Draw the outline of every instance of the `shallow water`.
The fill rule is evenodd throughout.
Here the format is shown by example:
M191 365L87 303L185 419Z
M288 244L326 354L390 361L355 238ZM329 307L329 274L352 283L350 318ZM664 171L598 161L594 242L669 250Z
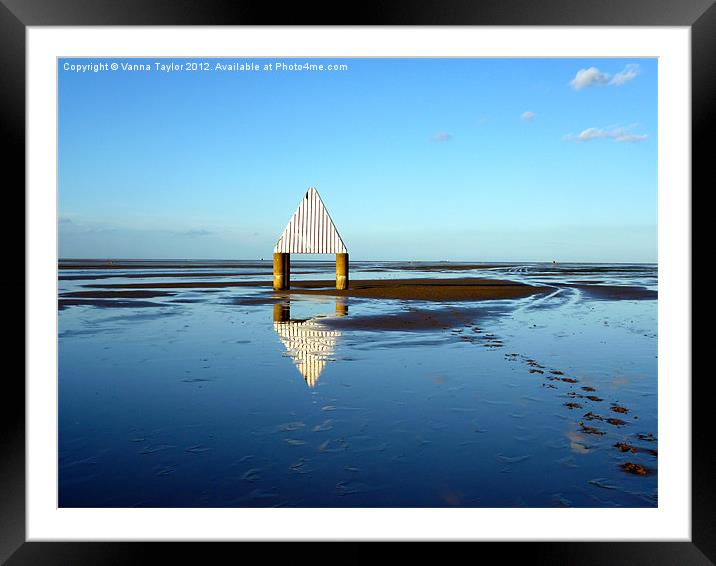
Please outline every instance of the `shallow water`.
M450 264L353 262L352 279L415 277L493 277L555 286L553 293L517 300L431 304L425 302L301 296L272 305L272 290L248 287L169 289L170 294L136 298L77 300L59 310L59 505L63 507L248 507L281 506L322 507L515 507L652 507L657 505L657 300L620 299L592 293L581 285L629 286L657 290L657 271L654 265L491 264L453 270ZM86 285L145 282L270 280L271 262L171 262L117 263L110 269L61 262L59 294L89 290ZM466 315L456 326L409 331L352 329L339 321L412 309L439 309L460 308ZM333 263L293 262L292 279L332 279ZM647 476L632 474L620 467L627 462L644 466ZM625 443L637 450L621 452L616 443Z

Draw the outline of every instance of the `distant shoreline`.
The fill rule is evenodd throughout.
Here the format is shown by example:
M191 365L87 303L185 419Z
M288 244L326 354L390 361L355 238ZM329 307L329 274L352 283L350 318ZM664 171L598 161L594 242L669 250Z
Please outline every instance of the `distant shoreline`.
M61 258L58 262L58 270L117 269L131 269L164 268L170 269L193 268L227 268L266 267L272 265L272 257L261 259L233 260L199 260L187 259L183 260L165 259L105 259ZM549 266L574 265L597 266L601 265L618 266L658 266L657 262L588 262L568 261L553 263L549 261L508 261L504 262L488 261L409 260L360 260L351 258L351 262L355 264L365 263L382 264L401 264L402 270L411 268L423 270L448 268L452 270L486 269L517 265L542 265ZM302 259L301 256L293 255L291 259L292 264L333 263L335 258L331 257L324 259Z

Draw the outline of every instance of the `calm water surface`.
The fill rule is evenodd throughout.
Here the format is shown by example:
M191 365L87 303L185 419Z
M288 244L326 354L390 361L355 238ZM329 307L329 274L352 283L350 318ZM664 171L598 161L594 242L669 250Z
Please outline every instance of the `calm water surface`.
M248 287L163 289L163 296L67 301L59 311L59 505L63 507L343 507L554 507L652 507L657 505L657 301L652 297L621 298L589 291L584 285L626 286L656 291L657 270L655 265L580 265L506 264L453 272L449 264L352 263L352 279L419 277L491 277L554 285L553 293L517 300L445 304L364 299L297 296L277 304L270 289ZM185 281L267 281L271 274L271 262L133 263L110 269L75 268L73 262L61 262L59 294L91 290L87 285ZM417 309L464 309L465 319L451 327L412 331L342 329L336 320ZM333 263L293 262L292 279L332 279ZM621 466L629 461L647 468L647 476L628 473ZM613 445L624 442L638 451L622 451Z

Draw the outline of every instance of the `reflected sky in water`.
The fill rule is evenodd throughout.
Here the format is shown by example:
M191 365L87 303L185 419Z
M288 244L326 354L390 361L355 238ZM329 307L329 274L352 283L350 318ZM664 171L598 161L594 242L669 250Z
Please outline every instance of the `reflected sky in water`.
M407 277L490 276L556 284L553 294L519 300L446 304L325 297L276 297L270 290L254 288L172 288L167 296L121 299L126 305L74 304L59 311L59 505L65 507L220 507L224 506L379 507L511 506L651 507L657 505L657 300L618 300L592 295L574 284L594 282L656 289L656 267L507 265L467 272L434 271L409 270ZM121 269L61 269L60 294L86 289L85 285L100 282L174 281L213 280L267 279L270 265L207 266L202 267ZM470 317L450 327L415 331L365 329L345 323L380 314L443 308L465 309ZM355 262L352 278L406 277L405 265ZM293 277L331 280L333 264L297 264ZM647 476L628 473L621 467L628 462L644 466Z

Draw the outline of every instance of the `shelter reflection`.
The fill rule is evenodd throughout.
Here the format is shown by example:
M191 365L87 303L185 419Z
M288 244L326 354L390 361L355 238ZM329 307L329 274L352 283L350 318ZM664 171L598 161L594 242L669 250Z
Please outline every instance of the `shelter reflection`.
M290 302L275 304L273 310L273 320L274 328L285 347L294 364L310 388L315 386L327 363L334 354L337 341L341 335L340 331L327 329L321 321L326 317L315 317L304 320L292 320L290 314ZM344 316L349 311L345 300L341 298L336 301L335 316Z

